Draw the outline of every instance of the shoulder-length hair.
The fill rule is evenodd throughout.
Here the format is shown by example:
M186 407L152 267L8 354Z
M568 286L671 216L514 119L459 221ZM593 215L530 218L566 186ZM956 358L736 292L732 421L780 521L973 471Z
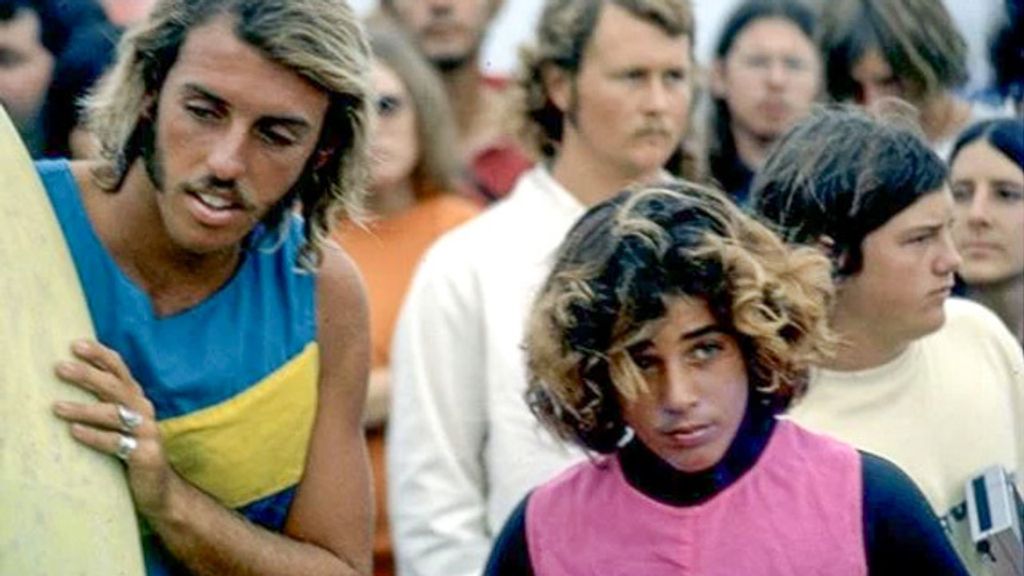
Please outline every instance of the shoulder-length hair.
M922 102L943 91L958 87L968 80L966 59L967 45L941 0L829 0L823 3L821 49L823 54L827 91L838 102L856 100L858 89L850 71L870 49L877 49L891 68L894 75L906 91L904 97L915 102Z
M286 197L265 216L263 223L272 231L280 231L296 201L301 203L306 241L300 253L300 264L309 270L317 266L332 223L344 212L354 219L361 217L367 172L367 126L370 113L369 48L357 17L345 1L338 0L164 0L157 3L147 19L124 36L119 47L119 59L87 103L89 127L100 141L102 155L110 167L98 173L100 183L111 192L119 188L131 167L152 144L152 126L156 100L190 30L220 15L232 16L237 37L261 51L267 58L292 70L327 93L329 101L317 150L333 150L326 159L312 153L301 176Z
M416 133L420 154L413 169L412 177L415 193L419 199L442 192L453 192L459 188L459 158L457 154L455 121L445 89L435 70L412 45L403 33L380 15L368 25L369 38L373 56L395 73L407 91L416 117Z
M628 350L649 336L666 313L666 299L680 295L705 301L718 324L736 338L743 354L751 388L774 410L781 410L806 389L809 363L830 354L834 340L826 322L833 291L828 260L813 248L790 248L764 226L742 212L722 192L682 182L636 188L592 208L573 227L557 253L555 265L534 303L526 335L527 362L531 377L526 397L539 420L559 436L598 452L613 452L625 429L621 404L649 392L648 385Z

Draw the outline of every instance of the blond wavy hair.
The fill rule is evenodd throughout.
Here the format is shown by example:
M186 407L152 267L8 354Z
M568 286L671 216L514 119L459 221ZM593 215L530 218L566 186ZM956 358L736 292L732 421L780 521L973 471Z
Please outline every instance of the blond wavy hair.
M363 216L363 201L368 174L367 132L373 98L369 75L371 54L359 20L344 0L162 0L155 5L148 18L123 36L116 63L86 103L88 127L98 136L107 166L97 173L100 183L112 193L121 186L130 168L154 146L155 102L190 30L224 14L233 18L236 36L262 52L267 58L293 71L326 92L329 102L317 150L334 150L322 163L313 152L295 186L262 221L270 231L280 234L291 209L300 202L304 221L305 242L300 253L300 264L309 270L318 266L331 225L343 214L357 221Z
M828 325L828 312L833 294L829 260L813 248L789 247L763 225L743 213L721 192L682 181L636 188L590 209L570 232L558 252L554 267L535 301L528 323L525 345L530 379L526 398L538 419L558 436L598 452L614 452L625 429L621 405L649 392L648 385L628 350L651 335L666 313L666 299L679 296L703 300L720 326L735 337L743 354L752 392L773 411L781 411L806 389L809 365L832 354L836 340Z

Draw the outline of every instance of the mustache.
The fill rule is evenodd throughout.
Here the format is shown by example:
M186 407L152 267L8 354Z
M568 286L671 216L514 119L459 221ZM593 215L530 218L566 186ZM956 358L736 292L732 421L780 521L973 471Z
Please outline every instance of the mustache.
M180 186L184 192L194 194L231 195L233 201L242 205L244 209L253 210L257 207L254 194L235 180L221 180L209 174L193 180L184 182Z
M636 130L635 135L639 137L652 136L662 136L671 138L675 136L675 132L663 123L646 123Z

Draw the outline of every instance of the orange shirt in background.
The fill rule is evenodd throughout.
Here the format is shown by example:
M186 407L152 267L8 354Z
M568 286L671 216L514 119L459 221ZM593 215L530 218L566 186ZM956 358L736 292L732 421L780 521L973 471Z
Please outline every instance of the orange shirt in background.
M400 214L370 222L366 230L345 222L334 237L353 259L362 273L367 289L369 302L373 367L387 367L391 338L400 307L418 263L427 248L442 234L475 216L482 210L477 204L463 197L452 194L438 194L416 203L412 208Z

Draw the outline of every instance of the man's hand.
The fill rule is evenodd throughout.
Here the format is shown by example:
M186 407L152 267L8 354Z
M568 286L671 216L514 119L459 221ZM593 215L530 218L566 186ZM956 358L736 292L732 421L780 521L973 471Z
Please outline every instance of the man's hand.
M71 349L76 359L58 363L55 372L62 380L94 394L100 402L92 403L60 402L54 404L54 414L70 423L71 434L77 441L98 451L121 458L126 463L130 488L138 511L145 517L158 515L166 508L173 471L164 452L153 406L117 352L94 341L84 340L74 342Z

